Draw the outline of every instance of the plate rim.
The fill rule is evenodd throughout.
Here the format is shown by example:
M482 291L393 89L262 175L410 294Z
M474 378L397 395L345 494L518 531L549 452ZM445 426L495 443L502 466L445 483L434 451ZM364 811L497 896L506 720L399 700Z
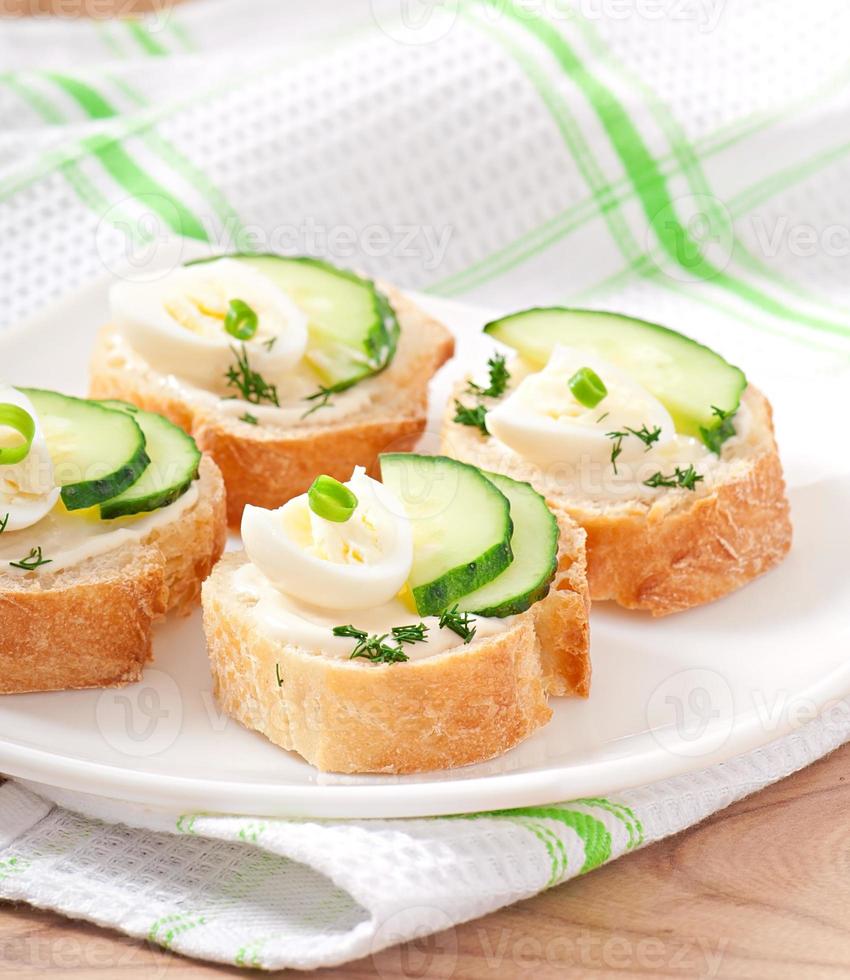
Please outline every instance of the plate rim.
M332 819L409 819L485 812L506 808L546 805L619 792L707 769L773 743L806 726L795 722L790 714L767 735L755 709L740 714L722 746L702 751L715 738L717 727L708 726L702 738L692 743L693 755L680 755L664 749L649 730L636 737L651 748L627 757L632 777L612 783L608 772L622 766L624 756L539 771L496 773L464 779L357 785L281 784L168 776L75 759L9 742L0 735L0 768L11 777L96 798L144 805L149 809L170 813L197 811L235 815ZM816 721L827 705L850 693L850 664L843 665L797 694L816 704ZM151 791L168 798L168 803L151 803ZM80 777L88 777L86 789L80 790ZM581 790L570 790L569 785L581 781ZM235 800L257 800L256 806ZM277 805L265 811L262 806L273 802Z

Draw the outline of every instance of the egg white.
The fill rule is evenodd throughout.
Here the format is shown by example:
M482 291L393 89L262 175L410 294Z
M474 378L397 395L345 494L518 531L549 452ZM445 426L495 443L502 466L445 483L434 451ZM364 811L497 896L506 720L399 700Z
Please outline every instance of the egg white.
M609 433L645 426L662 430L654 446L661 447L676 437L675 426L669 413L657 399L621 369L600 358L577 349L559 345L554 349L545 368L524 378L510 395L486 414L486 424L489 432L500 441L525 458L541 466L568 461L610 465L613 441ZM607 388L607 395L592 409L575 400L568 381L583 366L595 371ZM648 447L639 438L629 437L621 440L619 460L624 463L641 457Z
M29 454L17 464L0 464L0 523L5 519L4 532L12 532L33 526L50 512L56 504L60 493L60 488L55 484L54 469L43 430L32 402L23 393L8 385L0 385L0 403L13 404L25 410L35 420L35 433Z
M114 322L131 347L159 372L172 375L213 391L223 392L227 370L235 363L236 353L243 345L252 369L271 382L280 381L301 361L307 346L307 316L269 277L234 259L222 258L208 262L177 268L158 281L125 280L115 283L110 290L110 304ZM258 315L257 333L250 340L239 340L225 330L224 319L231 301L237 299L247 303Z
M307 494L294 498L275 511L248 505L243 514L241 532L246 551L251 561L280 592L317 607L344 610L369 609L390 601L402 588L409 577L413 560L413 536L410 522L403 516L403 507L387 488L368 477L363 469L357 468L347 485L357 497L358 504L351 518L343 523L329 522L310 510Z

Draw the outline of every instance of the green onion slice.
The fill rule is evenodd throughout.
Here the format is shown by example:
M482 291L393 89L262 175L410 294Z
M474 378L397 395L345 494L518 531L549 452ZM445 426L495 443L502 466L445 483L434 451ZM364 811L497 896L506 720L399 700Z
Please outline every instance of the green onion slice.
M579 403L588 408L594 408L607 396L608 392L606 387L595 371L588 367L582 367L570 378L568 383L573 396Z
M224 322L224 328L232 336L241 341L251 340L257 332L258 326L258 316L254 309L241 299L234 299L230 301Z
M353 514L358 504L357 497L350 489L332 477L325 475L320 475L313 483L308 491L308 501L311 510L320 517L335 523L343 523L348 521Z
M19 433L23 438L24 442L14 446L6 447L0 447L0 464L8 465L17 463L25 459L30 451L36 430L35 420L26 410L14 404L8 403L0 403L0 427L8 427Z

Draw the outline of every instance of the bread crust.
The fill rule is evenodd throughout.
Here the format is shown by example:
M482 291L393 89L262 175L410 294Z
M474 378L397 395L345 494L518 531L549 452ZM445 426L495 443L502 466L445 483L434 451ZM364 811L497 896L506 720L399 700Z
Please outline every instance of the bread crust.
M204 620L215 694L224 711L285 749L294 750L320 770L340 772L404 773L443 769L486 761L512 748L549 720L548 692L587 696L590 679L588 616L589 601L584 574L584 533L563 515L559 571L549 595L526 612L515 617L507 631L435 657L398 664L376 665L321 656L263 636L252 615L250 604L231 589L233 574L248 560L243 553L230 553L223 558L203 587Z
M509 476L527 480L546 495L550 507L568 514L587 531L588 580L593 601L613 600L625 608L650 612L654 616L663 616L716 600L748 583L780 562L790 549L792 534L789 509L768 400L751 385L743 396L751 415L752 439L746 453L710 491L692 494L674 489L649 502L636 501L608 506L573 500L546 489L540 469L524 461L519 475L513 467ZM451 411L446 413L442 435L443 449L464 460L498 471L505 469L505 451L468 428L453 423Z
M688 507L623 515L614 520L573 507L568 512L583 524L588 534L588 572L594 599L612 599L625 608L649 610L655 616L667 615L716 600L746 584L779 563L791 547L792 531L780 460L774 448L758 455L744 477L718 487L712 495L694 500Z
M200 448L210 453L222 471L227 489L229 523L237 527L246 503L273 508L306 491L318 473L326 473L344 482L357 464L376 474L378 454L385 451L406 451L412 448L426 427L427 393L430 378L454 353L454 339L445 327L424 313L403 294L382 284L381 288L391 301L402 329L397 350L392 363L377 377L361 383L372 385L372 402L364 409L337 423L322 423L320 412L313 416L309 424L288 428L267 425L253 426L203 405L188 402L147 364L142 372L112 363L109 353L114 327L106 326L99 336L91 362L90 397L122 399L165 416L194 436Z
M315 431L294 432L258 441L250 435L246 436L214 417L194 417L192 432L199 446L217 461L227 486L228 522L233 526L239 526L244 508L248 503L274 510L293 497L305 493L317 476L322 472L343 482L349 480L355 466L364 466L372 477L378 475L378 455L385 451L410 451L424 430L425 414L420 416L405 418L382 418L339 425Z
M154 529L139 542L126 545L72 567L26 579L0 573L0 694L121 686L139 680L145 663L152 657L152 624L170 611L187 614L198 599L202 583L223 551L226 535L224 483L216 465L205 455L200 464L198 501L171 524Z

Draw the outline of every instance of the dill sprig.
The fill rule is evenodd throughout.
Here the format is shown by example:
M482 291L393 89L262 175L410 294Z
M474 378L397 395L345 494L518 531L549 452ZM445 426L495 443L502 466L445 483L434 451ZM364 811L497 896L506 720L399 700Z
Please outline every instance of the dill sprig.
M483 387L471 381L467 385L467 392L482 397L496 398L501 396L505 391L511 376L506 366L506 357L501 354L496 354L487 361L489 372L489 383L487 387Z
M0 534L2 534L5 530L10 518L10 513L6 513L4 517L0 521Z
M16 562L9 562L10 566L27 571L31 571L52 562L52 559L43 559L42 548L39 546L33 548L27 556Z
M330 387L320 386L318 390L312 394L305 397L303 400L309 402L315 402L317 403L302 414L301 419L306 418L320 409L331 405L330 399L335 393L334 389Z
M474 407L464 406L459 400L454 399L455 413L453 421L460 424L477 428L485 436L489 435L485 422L487 411L485 407L481 404Z
M352 638L357 641L349 659L362 658L374 663L393 663L404 662L410 659L402 650L403 643L426 642L428 629L424 622L394 627L390 633L378 634L371 634L350 624L333 627L332 631L335 636ZM390 637L395 641L395 645L385 642Z
M645 486L656 488L660 487L679 488L695 491L696 483L703 481L704 477L696 472L691 463L684 471L678 465L672 475L666 476L659 471L652 475L648 480L644 481Z
M501 354L495 354L487 361L489 372L489 384L485 387L469 380L466 388L466 392L477 396L479 400L475 406L466 406L459 399L454 400L455 414L452 420L459 424L477 428L485 438L490 435L485 424L487 409L479 399L500 397L505 391L511 375L507 368L505 356Z
M712 429L700 426L700 434L703 441L708 448L718 456L721 451L723 443L734 436L736 432L734 425L735 412L727 412L715 406L711 406L713 414L720 420L720 424Z
M662 474L661 471L658 471L645 481L643 481L645 486L653 488L668 487L677 487L678 485L675 476L667 477Z
M409 661L409 657L403 652L400 646L393 646L384 642L390 634L371 635L359 641L350 655L350 659L360 658L368 660L373 663L393 663Z
M421 621L420 623L396 627L392 627L392 634L394 639L399 643L410 643L423 642L427 641L428 626Z
M340 637L347 637L354 638L360 641L365 640L368 635L367 631L361 630L351 625L341 625L332 628L333 635Z
M439 629L448 628L454 632L463 639L464 643L467 644L474 638L476 631L476 627L470 624L470 613L459 613L457 603L452 608L444 611L441 615L439 621Z
M277 684L279 688L283 686L284 681L280 671L280 667L279 663L276 663L275 668L275 672L276 676Z
M403 643L424 642L427 638L427 625L421 623L393 627L391 633L371 634L350 624L333 627L332 631L335 636L348 637L357 641L350 655L350 659L360 658L368 660L373 663L393 663L404 662L410 659L402 650ZM385 642L389 636L395 641L395 645Z
M244 344L240 344L239 348L231 347L237 362L229 368L225 375L227 382L227 387L236 389L243 400L253 404L260 404L265 401L279 407L279 399L276 385L270 384L257 372L251 368Z
M691 463L686 470L682 470L677 466L674 474L679 487L692 491L695 490L696 483L700 482L704 480L704 476L697 473L693 465Z
M662 431L661 427L648 428L644 423L639 430L627 426L622 430L607 432L606 436L614 441L613 442L610 459L614 469L614 473L618 475L617 460L622 452L622 441L630 436L634 436L644 443L647 451L659 440ZM605 417L603 415L598 421Z
M250 413L246 412L241 417L240 415L239 420L248 424L255 425L255 426L259 424L258 418Z
M625 427L626 431L641 440L645 444L647 452L659 439L662 431L661 427L654 427L651 431L644 423L639 431L629 427Z
M606 437L613 440L610 458L615 474L618 474L617 460L622 452L622 441L629 436L629 431L612 431L606 433Z

